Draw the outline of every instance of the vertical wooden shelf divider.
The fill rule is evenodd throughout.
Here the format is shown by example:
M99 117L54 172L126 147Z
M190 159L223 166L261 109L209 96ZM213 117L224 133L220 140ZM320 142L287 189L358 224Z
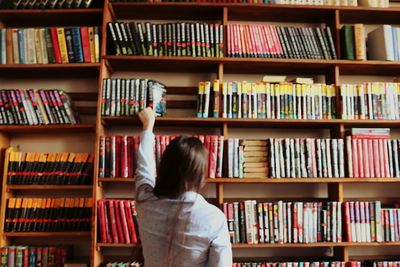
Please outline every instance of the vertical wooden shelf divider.
M111 76L110 70L106 63L106 59L104 58L107 54L107 23L112 21L112 15L110 9L109 0L104 0L102 30L103 33L101 43L101 57L98 84L97 116L96 117L96 135L94 147L95 147L95 160L93 188L93 197L94 203L92 227L92 235L91 258L91 266L94 267L100 266L103 262L103 257L102 252L97 245L97 201L103 198L104 194L103 189L103 184L98 182L99 164L99 144L100 136L104 135L105 131L104 127L102 123L101 109L102 99L102 89L103 79L110 78Z

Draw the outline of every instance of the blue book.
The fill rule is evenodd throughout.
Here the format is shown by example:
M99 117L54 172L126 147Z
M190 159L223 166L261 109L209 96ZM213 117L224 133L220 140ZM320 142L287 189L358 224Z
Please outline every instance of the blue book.
M83 63L84 61L82 46L81 39L80 31L80 27L73 27L72 29L71 27L72 33L72 40L73 48L75 56L75 59L77 63Z
M25 49L24 31L24 29L23 28L19 28L18 31L18 41L19 57L20 64L26 64Z
M392 37L393 43L394 59L395 61L399 61L400 60L399 56L398 45L398 38L397 31L396 27L392 27L392 31L393 39Z

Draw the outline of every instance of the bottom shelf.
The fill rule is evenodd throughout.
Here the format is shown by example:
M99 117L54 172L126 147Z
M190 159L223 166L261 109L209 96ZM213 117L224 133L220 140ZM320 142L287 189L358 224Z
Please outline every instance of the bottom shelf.
M4 235L6 237L58 237L77 236L90 236L91 234L91 232L5 232Z

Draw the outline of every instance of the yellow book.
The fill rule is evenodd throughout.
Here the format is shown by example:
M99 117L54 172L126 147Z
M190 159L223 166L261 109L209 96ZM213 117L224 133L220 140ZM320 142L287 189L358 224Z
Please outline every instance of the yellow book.
M95 62L100 62L100 38L98 29L97 26L94 34L94 44L95 46L94 45L95 57Z
M95 51L96 51L95 46L94 28L95 27L88 27L89 42L90 50L91 59L91 63L95 63L96 62Z
M40 33L40 29L34 29L34 39L35 45L36 59L38 64L43 64L43 60L42 47Z
M64 29L65 28L57 28L57 34L59 46L61 57L61 62L64 64L69 63L68 57L68 53L65 36Z

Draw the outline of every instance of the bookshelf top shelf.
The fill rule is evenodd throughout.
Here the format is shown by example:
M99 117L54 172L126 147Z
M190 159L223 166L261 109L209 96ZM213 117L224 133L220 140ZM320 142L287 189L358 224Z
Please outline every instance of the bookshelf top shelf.
M228 21L263 21L288 22L308 22L315 23L328 22L333 19L336 11L339 11L340 23L361 23L372 24L378 21L381 23L397 23L400 12L400 8L392 8L352 7L324 6L296 5L256 4L244 3L185 3L181 2L173 3L153 3L118 2L110 4L116 19L159 19L161 13L164 19L213 20L213 19L222 20L222 10L226 7L228 10Z
M400 183L400 178L282 178L278 179L274 178L208 178L207 181L209 183L216 183L239 184L271 184L290 183L294 183L292 184L299 183Z
M11 134L33 134L31 133L40 134L55 133L59 134L61 133L68 134L72 133L95 132L95 124L74 124L72 125L0 125L0 132Z
M91 232L6 232L5 231L4 236L9 237L55 237L82 236L90 236L91 234Z
M314 75L327 73L337 66L341 75L368 75L372 74L391 75L397 75L400 70L400 63L396 62L371 60L365 61L341 60L318 60L306 59L246 58L233 58L229 57L219 58L195 57L177 57L165 56L161 57L141 56L106 56L107 64L109 68L112 72L124 71L175 72L206 72L215 71L220 63L224 65L224 73L230 74L263 73L280 74L284 73L297 75L302 74Z
M0 9L0 19L5 26L6 27L33 27L44 26L48 27L67 26L95 26L101 25L102 21L103 9L99 8L88 8L76 9L70 8L72 9L37 9L15 10L8 10Z

